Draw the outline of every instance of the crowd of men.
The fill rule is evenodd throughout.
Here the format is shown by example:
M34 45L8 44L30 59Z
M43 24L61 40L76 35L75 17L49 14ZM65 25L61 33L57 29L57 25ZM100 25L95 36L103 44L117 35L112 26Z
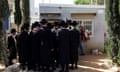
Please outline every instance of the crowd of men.
M10 52L9 59L9 65L13 64L12 61L15 57L16 59L16 54L18 54L19 58L20 68L24 70L27 65L29 71L30 70L31 70L43 72L53 72L58 66L60 69L60 71L58 72L69 72L69 69L76 69L79 67L77 66L78 60L78 50L80 42L80 32L74 27L78 24L76 23L78 22L69 20L65 22L66 21L54 22L53 24L49 23L48 22L46 19L43 19L39 22L34 22L31 27L31 31L29 33L29 29L30 27L29 23L25 23L21 28L21 32L20 33L16 35L16 31L15 29L11 29L11 36L8 37L8 48ZM71 64L70 66L68 65Z

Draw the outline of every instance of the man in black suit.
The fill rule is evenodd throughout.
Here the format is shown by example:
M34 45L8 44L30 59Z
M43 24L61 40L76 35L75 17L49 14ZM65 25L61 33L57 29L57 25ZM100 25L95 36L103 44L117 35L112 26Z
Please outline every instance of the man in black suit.
M69 43L69 30L65 28L67 27L67 26L65 22L63 21L61 21L60 24L60 29L62 30L59 31L58 42L58 58L59 56L58 61L61 66L61 70L58 72L69 72L69 70L68 66L70 61L70 57L69 50L70 50Z
M79 38L80 34L79 31L74 27L78 24L76 23L78 22L74 21L70 24L70 28L72 29L69 29L70 33L70 59L71 67L69 68L74 69L74 68L77 69L77 63L79 58L78 54L78 50L80 41L80 36Z
M29 42L30 42L28 31L29 33L29 27L30 27L29 23L24 23L24 24L21 29L22 29L20 35L18 37L18 49L19 59L20 65L24 71L26 65L28 64L29 60L29 47L30 49L29 44L30 46Z
M37 38L38 40L38 32L40 28L40 23L36 21L36 22L33 23L31 29L31 31L29 35L30 39L30 43L29 54L29 63L28 61L29 67L28 65L28 70L31 69L35 70L36 72L36 69L40 70L39 66L40 68L40 61L39 63L40 59L39 57L40 51L39 46L37 40L38 42Z
M8 65L12 65L14 63L11 61L14 61L12 60L16 58L16 29L11 29L11 34L8 38L8 50L10 54L9 55L8 60L9 58Z
M43 71L45 71L49 72L50 68L49 70L50 63L51 57L50 59L51 55L51 50L53 50L52 47L53 47L52 44L52 34L51 30L47 27L48 21L45 19L43 19L40 21L41 25L40 30L38 32L38 39L36 40L38 40L37 44L38 42L38 46L40 50L39 54L40 52L39 56L40 60L40 64L42 68Z

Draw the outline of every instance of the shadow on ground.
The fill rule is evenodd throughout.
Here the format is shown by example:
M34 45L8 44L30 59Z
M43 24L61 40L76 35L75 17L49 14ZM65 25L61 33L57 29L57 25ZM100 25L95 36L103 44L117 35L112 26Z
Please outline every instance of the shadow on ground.
M107 55L86 55L84 56L80 56L79 59L79 66L78 64L79 69L78 70L70 71L73 72L108 72L108 67L105 66L105 63L107 59Z
M110 72L108 68L105 64L106 61L108 60L107 55L87 55L83 56L80 56L79 59L78 65L78 69L74 70L70 70L70 72ZM55 72L59 72L57 71L59 70L55 71ZM2 72L1 70L0 72Z

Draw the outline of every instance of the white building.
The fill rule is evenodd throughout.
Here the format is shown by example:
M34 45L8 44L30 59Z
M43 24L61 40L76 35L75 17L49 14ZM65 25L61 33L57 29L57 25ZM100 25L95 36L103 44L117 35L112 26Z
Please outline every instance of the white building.
M63 20L69 19L77 21L79 24L79 25L81 24L85 26L85 28L89 30L90 32L91 30L91 37L89 41L87 42L85 42L86 50L89 51L92 49L96 48L102 50L104 49L104 32L106 32L106 28L105 15L105 0L100 0L98 1L102 1L103 4L97 5L97 1L99 0L96 0L96 3L94 4L91 2L93 4L89 5L75 5L59 4L40 4L39 7L35 7L35 2L34 0L30 0L30 13L31 23L35 22L33 21L38 21L43 18L45 18L52 22L56 20L64 19ZM14 18L12 13L11 17L11 21L10 19L11 25L14 23ZM10 4L11 8L14 8L14 0L10 0L13 2Z
M84 26L84 27L90 31L91 31L91 36L89 37L91 37L89 41L87 42L85 42L86 50L90 52L90 50L95 49L105 50L104 49L104 33L106 32L105 25L106 27L105 16L105 5L75 5L59 4L40 4L39 8L40 18L41 19L45 18L49 20L51 22L62 19L63 20L69 19L77 21L79 24L80 26L80 24Z

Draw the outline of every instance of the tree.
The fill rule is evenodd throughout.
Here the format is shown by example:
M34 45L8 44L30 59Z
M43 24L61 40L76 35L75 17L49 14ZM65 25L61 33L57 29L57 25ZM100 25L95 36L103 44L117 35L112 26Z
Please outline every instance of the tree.
M91 4L91 0L75 0L75 4Z
M103 5L104 4L104 0L75 0L75 4L87 4L87 5L91 4L96 5L94 4Z
M17 24L17 27L19 33L19 29L22 19L22 17L20 5L20 0L15 0L15 11L14 16L15 24Z
M22 0L22 24L27 23L25 22L30 23L30 4L29 0Z
M120 48L119 50L120 46L120 17L119 12L120 14L119 9L120 9L119 6L119 0L106 0L106 15L108 27L109 37L110 35L109 41L109 45L108 43L109 47L109 52L111 57L114 64L119 65L120 65L120 59L119 61L120 57Z
M9 8L8 1L6 0L0 0L0 61L2 61L6 62L7 57L6 54L6 35L4 27L4 23L7 18L8 18L10 13L9 12Z

